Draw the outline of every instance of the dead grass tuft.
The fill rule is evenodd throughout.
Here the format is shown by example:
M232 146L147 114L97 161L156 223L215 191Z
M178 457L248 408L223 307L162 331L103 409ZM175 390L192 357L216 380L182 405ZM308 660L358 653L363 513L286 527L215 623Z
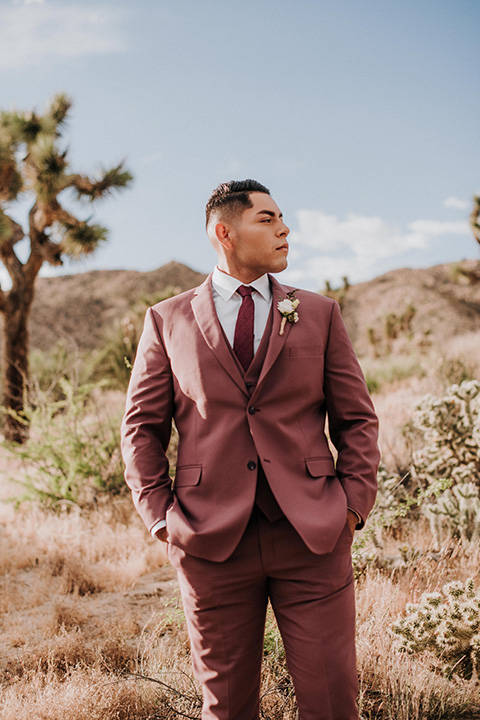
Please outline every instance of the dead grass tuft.
M0 705L3 720L80 720L160 720L161 716L156 711L154 698L149 698L149 693L144 691L140 692L136 682L132 680L119 681L118 677L107 674L101 675L93 671L75 670L63 679L51 674L23 678L7 689Z
M74 599L66 598L62 598L55 601L52 605L50 618L46 623L46 627L50 626L50 634L54 635L62 630L69 630L80 626L86 621L86 613L78 604Z

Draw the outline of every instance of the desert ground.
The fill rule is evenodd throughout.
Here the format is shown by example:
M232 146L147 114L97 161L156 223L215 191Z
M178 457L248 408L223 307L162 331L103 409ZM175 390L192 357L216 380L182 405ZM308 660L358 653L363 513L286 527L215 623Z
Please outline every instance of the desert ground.
M39 400L31 419L31 438L23 449L0 447L0 629L3 637L0 658L0 717L4 720L154 720L200 716L200 691L191 673L187 638L175 575L159 542L149 536L120 485L108 485L120 460L113 450L108 479L93 485L80 461L82 447L71 440L96 438L100 461L106 448L101 444L104 428L118 427L124 403L124 389L111 381L104 386L96 379L73 414L75 431L62 423L71 414L65 402L58 410L42 416L41 406L65 398L52 378L66 372L72 389L85 380L64 366L53 369L46 350L38 349L32 373L37 373ZM439 592L448 583L472 580L479 594L480 540L455 531L440 538L417 506L389 515L380 506L356 540L357 641L360 713L364 720L447 720L480 718L480 689L477 668L465 670L465 658L446 670L445 658L429 650L411 654L401 651L392 627L423 594ZM476 308L478 288L468 296L468 286L460 283L457 289L466 310L463 324L436 330L440 342L434 342L436 317L431 334L419 309L391 338L377 319L389 312L382 304L383 281L378 288L376 317L368 320L377 335L357 335L361 361L381 423L380 439L385 477L402 481L409 473L416 446L405 429L421 399L427 395L441 397L453 384L480 379L480 313ZM262 719L297 718L293 692L274 619L270 615L266 630L261 705ZM73 469L87 480L69 497L60 481L50 482L53 473L71 473ZM458 308L449 295L449 323L454 322ZM68 464L51 459L64 446ZM391 498L387 510L404 505ZM77 362L85 365L85 356L76 354ZM359 331L359 318L349 320Z

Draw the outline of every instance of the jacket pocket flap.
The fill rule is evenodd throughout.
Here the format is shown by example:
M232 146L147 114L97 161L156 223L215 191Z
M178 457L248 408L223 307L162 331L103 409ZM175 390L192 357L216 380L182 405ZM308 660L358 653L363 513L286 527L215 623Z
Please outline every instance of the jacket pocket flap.
M309 473L312 477L336 476L333 458L329 457L322 457L320 458L309 458L305 460L306 466Z
M202 465L189 465L187 466L181 466L176 468L176 471L174 483L174 488L179 487L195 486L199 483L202 471Z
M317 346L311 345L309 346L300 347L294 346L289 348L289 356L297 358L308 357L323 356L325 352L323 346Z

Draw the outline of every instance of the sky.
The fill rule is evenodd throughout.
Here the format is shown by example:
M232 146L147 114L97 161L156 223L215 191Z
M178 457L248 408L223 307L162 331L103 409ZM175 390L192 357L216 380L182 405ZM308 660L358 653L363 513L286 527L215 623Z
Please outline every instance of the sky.
M93 206L95 220L109 227L109 239L94 255L78 264L67 263L61 272L113 269L152 270L175 259L201 272L210 272L216 259L204 231L204 206L211 192L222 181L253 177L269 187L291 230L289 267L278 279L313 290L322 290L327 279L334 287L345 277L358 283L399 267L425 267L480 255L468 223L473 194L480 194L480 100L478 30L480 23L479 0L241 0L0 0L0 109L41 110L57 92L67 92L74 102L65 135L73 170L90 174L123 160L135 179L130 188ZM10 209L17 219L23 220L28 198ZM0 266L0 281L6 289L5 272ZM52 274L52 268L44 267L41 274ZM27 252L25 240L19 254Z

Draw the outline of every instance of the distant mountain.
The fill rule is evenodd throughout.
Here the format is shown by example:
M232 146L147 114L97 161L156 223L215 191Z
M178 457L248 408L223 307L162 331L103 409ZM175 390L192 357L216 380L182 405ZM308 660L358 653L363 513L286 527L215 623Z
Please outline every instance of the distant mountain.
M362 355L390 345L393 350L434 345L439 347L454 335L480 331L480 263L471 260L425 269L402 269L391 271L371 281L351 286L342 300L343 316L357 352ZM39 279L30 323L31 347L48 350L60 339L81 350L93 349L104 342L105 332L114 325L143 297L153 302L161 295L172 290L178 292L189 289L201 283L206 276L178 263L172 262L151 272L125 271L96 271L61 277Z
M66 276L38 279L30 324L31 347L47 350L60 339L66 341L67 345L83 350L93 349L104 341L105 331L121 319L141 298L147 298L152 304L163 294L172 291L176 293L192 288L203 282L205 276L177 262L172 262L153 271L143 272L122 270L94 271Z
M467 260L462 262L440 265L425 269L400 269L391 271L370 281L354 285L347 291L343 304L343 317L356 350L361 355L373 352L374 342L380 350L389 344L393 351L434 346L440 350L452 336L480 331L480 261Z

